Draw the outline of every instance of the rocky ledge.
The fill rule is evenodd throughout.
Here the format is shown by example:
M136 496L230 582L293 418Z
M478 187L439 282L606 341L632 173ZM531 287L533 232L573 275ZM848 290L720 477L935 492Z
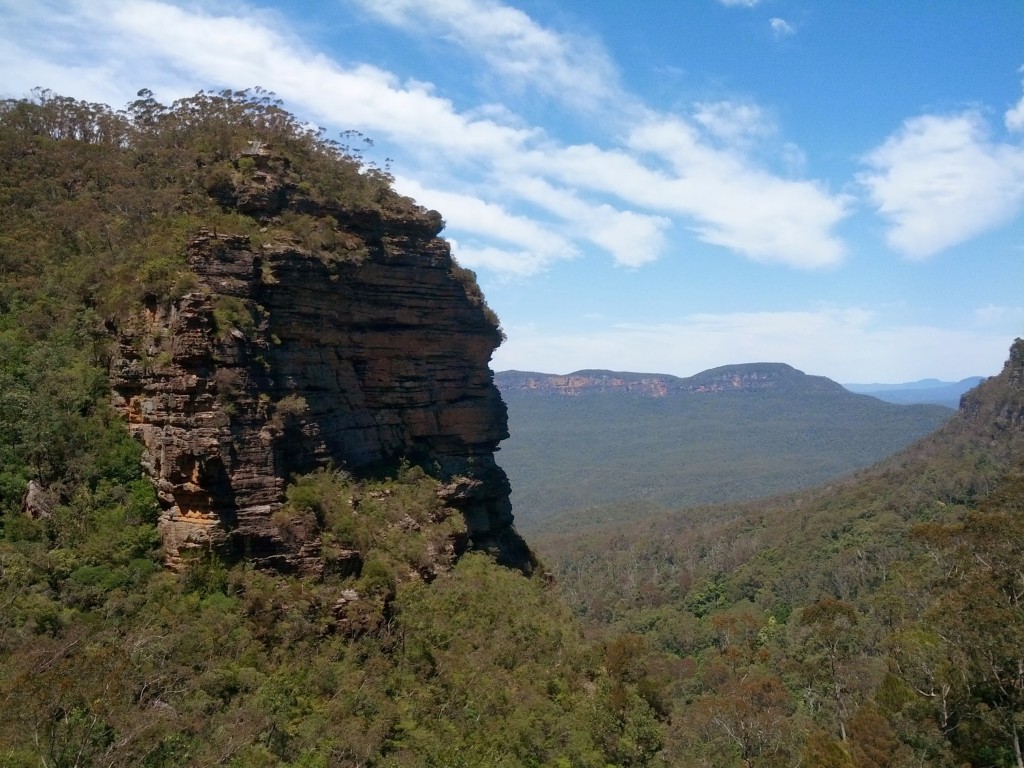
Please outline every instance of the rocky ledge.
M259 215L259 199L265 200L263 233L259 236L199 231L186 246L195 287L167 305L154 302L118 333L119 344L111 374L115 402L145 446L145 467L157 486L163 509L159 524L169 564L175 568L188 548L211 548L226 556L288 571L317 574L322 566L318 531L289 528L286 537L274 522L290 478L325 465L365 473L403 459L419 463L442 482L442 500L464 513L471 547L493 551L503 563L529 571L533 557L513 529L508 480L493 458L499 442L507 436L506 411L487 364L502 336L471 275L453 262L447 243L437 236L442 224L439 214L409 205L394 211L348 211L304 203L302 217L328 232L318 248L280 234L269 217L287 206L287 189L257 196L243 189L235 194Z

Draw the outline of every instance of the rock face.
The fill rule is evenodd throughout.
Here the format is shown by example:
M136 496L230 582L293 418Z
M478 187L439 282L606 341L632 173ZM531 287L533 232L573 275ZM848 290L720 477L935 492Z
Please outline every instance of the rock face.
M547 395L573 396L590 393L626 393L657 397L665 397L681 379L669 375L619 372L600 370L582 370L565 375L515 371L504 371L496 374L496 384L503 393L520 392Z
M624 393L658 398L681 394L737 392L744 393L773 391L781 393L822 394L844 394L842 386L824 377L810 376L783 363L750 363L725 366L708 370L686 378L662 374L583 370L564 375L514 371L496 373L496 383L503 394L521 393L573 396L595 393Z
M57 502L37 480L33 479L28 482L26 491L22 501L22 513L33 519L46 519L51 517Z
M273 520L290 477L328 464L358 472L405 457L421 463L442 480L444 499L464 513L472 546L494 551L502 562L529 570L532 555L513 529L508 480L493 458L499 442L507 436L507 414L487 363L502 336L472 277L453 263L447 243L438 238L441 216L410 205L391 212L315 208L307 200L300 206L307 221L330 230L331 249L311 248L271 230L259 245L253 237L202 231L189 242L186 253L197 285L178 300L163 306L154 303L129 327L119 329L119 348L111 371L116 403L145 447L145 468L156 483L163 510L159 523L170 565L178 565L184 549L209 546L226 555L285 570L314 573L321 567L318 532L289 530L285 538ZM261 175L256 186L236 190L232 203L267 222L290 203L271 173Z
M991 432L988 437L993 444L1004 444L1004 435L1012 435L1018 443L1024 434L1024 339L1017 338L1012 344L1008 358L1001 372L963 395L960 402L960 414L964 421L975 426L990 426ZM1015 450L1021 446L1014 445Z
M848 393L841 385L825 377L808 375L784 363L750 363L720 367L702 372L680 381L682 388L689 392L764 392L769 391L777 393L813 395L844 395Z

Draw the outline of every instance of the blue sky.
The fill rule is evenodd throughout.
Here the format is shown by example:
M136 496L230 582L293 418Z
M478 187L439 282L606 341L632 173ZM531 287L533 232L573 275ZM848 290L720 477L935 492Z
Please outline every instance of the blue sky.
M374 138L373 160L390 159L399 190L442 212L453 251L462 264L474 269L508 336L492 366L562 373L586 367L686 374L733 362L777 361L848 383L997 374L1014 337L1024 336L1024 9L1020 0L644 0L312 0L301 2L194 0L0 0L0 93L23 97L36 85L70 96L122 106L144 87L166 102L205 89L263 87L275 92L291 111L336 133L351 128Z

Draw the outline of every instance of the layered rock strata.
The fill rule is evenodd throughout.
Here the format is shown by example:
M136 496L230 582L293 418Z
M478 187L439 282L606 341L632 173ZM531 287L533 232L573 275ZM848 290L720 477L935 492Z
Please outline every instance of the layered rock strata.
M187 548L205 547L281 569L315 574L321 567L318 531L289 529L287 538L273 521L289 478L327 464L360 472L404 457L420 463L443 482L444 500L464 513L471 546L494 551L505 563L529 570L531 554L513 529L508 480L493 458L499 442L507 436L506 411L487 364L502 335L471 277L454 265L447 243L438 238L441 216L410 205L399 212L316 210L314 220L331 228L332 250L313 249L271 231L261 244L246 236L200 231L186 247L196 287L168 305L151 304L137 321L119 331L120 345L111 373L116 403L145 447L145 467L157 485L163 511L159 524L170 565L177 566ZM248 205L272 204L280 211L280 192Z

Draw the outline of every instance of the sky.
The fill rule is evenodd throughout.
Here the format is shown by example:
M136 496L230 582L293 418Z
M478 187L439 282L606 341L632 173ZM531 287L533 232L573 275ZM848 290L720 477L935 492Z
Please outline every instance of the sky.
M564 373L589 368L691 375L711 367L744 362L779 362L842 382L899 382L931 377L948 380L999 373L1013 339L1024 334L1024 5L1016 0L327 0L0 0L0 97L26 98L34 87L122 108L144 87L166 104L204 89L268 88L294 113L336 135L354 129L373 139L366 157L394 173L397 190L442 213L453 252L460 264L473 269L508 338L492 358L492 368Z

